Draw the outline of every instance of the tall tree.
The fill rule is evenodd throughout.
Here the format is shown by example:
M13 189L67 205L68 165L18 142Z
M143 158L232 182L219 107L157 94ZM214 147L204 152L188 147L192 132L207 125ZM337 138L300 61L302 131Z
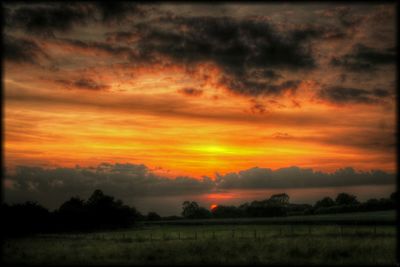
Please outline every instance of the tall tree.
M356 197L357 196L346 193L341 193L339 194L338 194L335 200L336 204L339 205L350 205L359 204L359 202Z
M332 198L328 197L324 197L324 198L316 202L314 206L316 208L326 208L331 207L335 205L335 201Z
M274 204L282 206L285 206L289 204L289 197L286 193L282 193L280 194L276 194L271 196L269 200L270 204Z
M211 217L211 212L203 207L201 207L196 203L198 202L191 201L193 202L188 201L184 201L182 205L182 216L186 218L207 218Z

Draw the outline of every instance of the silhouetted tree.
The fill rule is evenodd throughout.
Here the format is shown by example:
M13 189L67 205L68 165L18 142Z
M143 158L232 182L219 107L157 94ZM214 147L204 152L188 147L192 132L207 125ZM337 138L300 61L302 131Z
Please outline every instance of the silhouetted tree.
M311 214L312 212L313 207L311 205L307 204L294 204L290 203L286 205L285 209L287 213L287 215L300 215Z
M188 201L184 201L182 205L182 213L181 213L183 217L188 218L194 217L194 215L199 207L199 206L196 202L192 201L193 202Z
M316 202L314 206L316 208L326 208L334 206L336 204L334 200L332 198L328 197L324 197L324 198Z
M153 221L161 220L161 216L155 212L149 212L146 217L148 219L146 220Z
M286 193L282 193L280 194L276 194L271 196L269 200L268 200L270 204L280 205L281 206L285 206L289 204L289 197Z
M186 218L193 219L206 218L210 218L211 216L211 212L208 210L204 208L199 206L196 202L192 201L193 202L188 201L184 201L182 205L183 205L182 210L182 216Z
M251 217L271 217L286 216L286 210L284 206L279 203L270 202L269 199L267 200L259 201L255 201L251 202L249 206L247 207L246 214Z
M91 225L99 227L106 227L127 226L133 223L135 216L135 210L126 205L125 206L121 200L114 200L114 197L106 195L100 190L95 190L88 200L86 206L91 223Z
M397 202L398 194L397 190L396 192L393 192L390 196L390 200L392 200L395 204Z
M345 193L341 193L339 194L338 194L335 200L336 204L339 205L352 205L359 204L359 203L356 196L349 194Z
M60 206L59 211L60 212L66 214L80 215L81 214L85 212L85 202L84 200L79 198L80 197L72 197L71 199L65 202Z
M36 202L28 201L21 204L15 204L10 206L6 204L2 205L2 227L6 236L9 235L20 235L38 232L44 232L49 228L50 224L50 214L48 210Z
M236 218L241 217L244 215L242 210L234 206L223 206L219 205L211 210L213 217L218 218Z
M394 209L395 207L395 202L394 202L389 198L380 198L379 200L379 204L377 208L377 210L380 209L378 210Z
M59 209L50 212L38 203L29 201L21 204L9 205L5 203L0 204L4 236L17 235L22 235L41 232L79 230L94 230L130 226L137 220L143 219L152 220L158 220L162 218L155 212L149 212L146 217L139 213L135 208L124 205L121 200L116 200L111 196L105 194L100 190L95 190L87 201L76 197L72 197L61 205ZM382 210L394 209L397 192L391 194L390 198L370 199L362 203L358 202L356 196L345 193L338 194L334 202L329 196L315 202L314 208L307 204L295 204L289 203L289 197L286 193L274 195L267 199L243 204L238 207L232 206L219 206L211 212L193 201L184 201L182 207L182 217L191 219L216 217L217 218L256 217L286 216L296 214L325 214L332 214L346 212ZM181 219L175 216L171 216L167 219Z
M365 204L369 205L370 206L378 206L380 202L379 201L378 199L374 198L372 199L367 200Z
M89 220L88 210L86 204L84 200L77 197L73 197L62 204L59 209L54 212L55 218L57 222L59 229L70 230L81 230L89 228L91 227Z

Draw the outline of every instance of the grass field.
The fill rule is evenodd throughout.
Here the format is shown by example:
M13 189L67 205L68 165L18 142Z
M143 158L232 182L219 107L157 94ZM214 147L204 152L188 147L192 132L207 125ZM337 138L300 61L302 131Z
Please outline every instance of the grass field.
M396 261L396 230L394 225L375 226L325 225L282 225L278 224L268 225L241 224L233 225L171 225L155 224L139 226L135 228L123 230L80 234L43 234L25 238L8 239L3 244L3 260L9 264L55 264L59 265L84 264L106 265L127 264L280 264L315 264L344 265L353 264L394 265Z

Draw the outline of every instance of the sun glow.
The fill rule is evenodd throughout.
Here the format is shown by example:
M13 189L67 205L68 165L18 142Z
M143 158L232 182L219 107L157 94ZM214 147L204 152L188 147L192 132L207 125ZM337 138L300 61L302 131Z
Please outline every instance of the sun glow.
M378 106L346 105L338 107L318 98L320 77L303 79L294 75L291 80L302 79L301 85L295 90L287 90L285 94L260 96L240 94L221 81L224 70L216 61L205 59L190 68L178 61L166 64L156 63L136 66L116 63L120 60L103 54L96 55L100 51L75 46L49 39L46 48L50 54L64 53L60 60L67 58L68 72L54 72L51 79L44 79L42 69L6 62L4 82L5 94L5 162L8 167L30 164L66 166L73 166L78 163L83 166L95 165L103 162L121 162L140 163L152 168L160 167L170 171L168 176L185 175L200 178L204 175L214 177L216 172L227 173L254 167L266 167L274 169L291 165L314 168L319 170L330 171L347 165L366 170L370 169L372 162L374 168L391 171L395 170L394 149L372 145L383 136L389 137L396 124L395 113ZM94 80L104 87L82 88L82 81ZM97 64L100 58L105 64Z

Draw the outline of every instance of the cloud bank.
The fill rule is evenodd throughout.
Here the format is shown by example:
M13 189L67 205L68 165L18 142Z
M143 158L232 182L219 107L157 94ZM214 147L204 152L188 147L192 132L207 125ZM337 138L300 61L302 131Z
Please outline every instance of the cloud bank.
M51 201L64 201L68 198L75 195L86 196L98 188L123 199L139 199L145 197L154 197L195 196L233 189L278 189L332 187L366 185L390 185L396 182L395 175L380 170L364 171L357 171L350 167L336 170L332 173L321 172L303 168L295 167L282 168L275 170L257 167L237 172L228 173L224 175L217 174L215 180L208 177L198 179L191 177L183 177L167 178L156 174L143 164L137 164L103 163L94 167L56 168L49 168L22 166L17 167L14 172L5 176L5 189L6 201L13 201L36 200L42 201L44 205L52 205Z
M181 13L175 8L175 12L152 5L123 2L115 3L91 2L76 2L63 5L57 3L34 5L9 4L5 6L6 35L5 36L5 59L17 63L36 63L38 57L45 55L44 46L48 43L57 43L62 46L92 53L96 51L123 58L127 65L181 64L189 68L195 68L197 63L212 62L223 72L218 82L233 93L249 97L282 95L287 92L296 92L302 81L296 78L289 78L287 73L308 75L320 67L341 69L343 75L349 72L364 73L380 70L382 66L393 66L397 57L394 46L383 47L379 44L371 44L365 40L351 40L356 33L364 31L363 24L382 25L394 15L386 9L375 11L371 13L358 13L353 7L339 6L329 10L313 10L322 13L331 20L317 25L306 20L286 25L281 18L274 19L270 16L195 16ZM335 103L348 102L348 96L356 95L353 103L376 104L356 91L350 86L342 86L338 84L328 84L329 89L341 86L341 92L331 97L329 92L315 95L327 101L331 100ZM349 41L354 43L351 50L341 55L336 50L330 57L330 64L321 64L320 49L333 41ZM116 30L105 32L101 38L78 38L71 33L80 28L89 26L110 28ZM13 29L21 30L35 39L41 40L41 45L34 40L17 38L13 33ZM93 89L92 84L82 86ZM379 95L382 99L388 96ZM369 90L367 87L359 90Z

